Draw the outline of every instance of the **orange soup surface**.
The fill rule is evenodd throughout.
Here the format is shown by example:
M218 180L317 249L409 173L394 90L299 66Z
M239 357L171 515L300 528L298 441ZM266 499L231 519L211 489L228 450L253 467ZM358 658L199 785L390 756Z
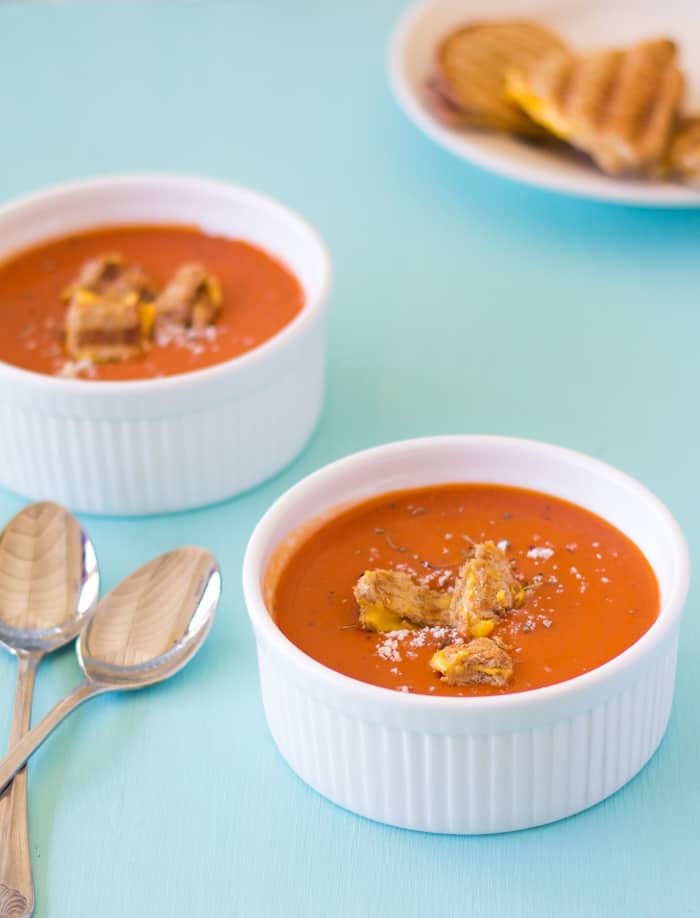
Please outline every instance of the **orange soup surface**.
M659 588L654 574L642 551L615 527L583 508L539 492L502 486L474 484L452 484L386 494L347 509L325 522L294 549L272 589L271 610L280 629L299 648L328 667L359 680L399 691L454 696L497 694L535 689L574 678L611 660L633 644L651 627L659 612ZM523 605L498 618L493 636L510 648L514 672L507 686L449 685L430 668L430 658L446 642L439 629L378 634L360 629L353 586L366 569L389 568L406 571L418 582L436 589L452 589L464 556L464 545L489 540L500 543L523 582L537 582L537 588L527 590Z
M210 335L152 347L145 353L120 362L99 363L75 375L98 380L123 380L153 378L198 370L240 356L271 338L298 314L304 303L304 292L298 280L278 261L257 247L239 240L207 235L194 227L147 225L139 226L114 226L62 237L19 253L0 265L0 360L22 368L50 375L60 374L68 362L61 338L66 306L61 296L86 261L107 253L119 253L125 261L139 265L160 290L183 262L200 262L220 281L222 296L221 311Z

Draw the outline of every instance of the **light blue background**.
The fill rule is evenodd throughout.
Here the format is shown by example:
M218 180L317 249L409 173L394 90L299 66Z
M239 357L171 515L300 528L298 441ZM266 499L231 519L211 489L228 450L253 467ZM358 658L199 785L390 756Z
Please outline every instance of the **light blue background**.
M143 520L85 519L100 558L107 589L145 558L181 543L200 542L219 555L225 576L225 597L209 641L196 661L173 682L138 695L98 699L75 715L32 760L30 825L39 915L66 918L145 916L422 916L430 915L551 916L698 914L700 684L697 591L691 593L682 633L676 700L669 731L659 752L639 777L607 803L564 823L508 836L471 838L422 836L369 823L327 803L295 778L278 755L263 721L252 638L239 585L243 548L259 515L291 484L328 461L365 446L414 435L453 432L493 432L541 438L590 452L638 477L668 503L695 550L698 546L698 394L700 212L655 212L592 204L519 187L464 165L431 145L400 113L387 91L384 60L387 35L403 5L401 1L242 0L236 3L0 4L0 200L67 178L134 170L188 171L246 184L278 197L317 225L332 249L336 275L330 306L327 402L319 430L300 458L278 478L244 497L200 512ZM44 712L79 676L70 650L47 662L40 675L34 713ZM8 727L15 662L0 655L0 737ZM19 497L0 491L0 518L8 517L23 505Z

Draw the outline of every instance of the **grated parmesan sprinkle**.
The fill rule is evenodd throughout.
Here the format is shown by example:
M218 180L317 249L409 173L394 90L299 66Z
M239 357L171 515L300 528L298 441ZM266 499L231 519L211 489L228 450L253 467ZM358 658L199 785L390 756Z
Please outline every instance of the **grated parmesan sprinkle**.
M398 640L390 634L378 645L376 652L382 659L389 660L393 662L400 662L402 659L398 649Z
M549 560L554 554L554 550L546 547L531 547L527 553L527 557L536 560Z
M66 361L55 375L61 378L72 379L77 378L83 373L89 376L94 376L96 371L94 363L89 360L86 359L77 361Z
M155 344L162 347L173 344L178 347L188 349L192 354L197 355L204 353L206 344L213 345L217 339L218 330L216 326L208 326L203 329L183 328L175 324L159 330L155 338Z
M426 646L427 642L432 642L437 646L446 641L450 643L462 643L463 639L455 629L442 626L436 626L417 630L402 629L384 634L376 649L376 653L380 658L395 663L401 662L404 658L417 659L416 649ZM398 675L398 668L394 667L391 672Z

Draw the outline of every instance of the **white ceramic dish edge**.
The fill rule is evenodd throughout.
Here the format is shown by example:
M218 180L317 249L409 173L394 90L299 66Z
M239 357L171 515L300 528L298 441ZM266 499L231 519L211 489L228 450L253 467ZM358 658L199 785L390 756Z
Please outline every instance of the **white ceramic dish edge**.
M269 341L240 357L205 370L154 380L115 382L61 379L30 372L0 362L0 411L4 445L0 455L0 483L32 499L50 498L85 513L128 515L175 511L209 504L247 490L276 473L300 451L316 425L322 405L325 348L324 313L331 280L330 258L320 237L303 219L270 198L237 186L196 177L159 174L114 176L75 182L37 192L0 207L0 259L33 244L72 231L119 223L184 223L257 244L287 265L304 286L308 300L298 316Z
M417 128L438 145L458 157L504 178L548 191L608 203L651 208L700 208L700 195L696 188L670 182L651 182L641 179L608 177L587 163L536 148L510 137L454 129L441 124L428 110L421 91L429 70L426 61L440 37L464 21L504 17L536 18L566 34L568 25L572 32L570 39L575 47L577 33L583 33L584 45L595 20L587 5L552 1L533 6L531 0L499 0L489 6L470 0L418 0L403 13L390 37L387 59L387 71L390 87L400 107ZM630 22L631 16L618 15L610 4L599 3L597 12L608 10L608 25L603 34L589 44L596 47L614 41L624 44L647 35L668 33L670 26L664 18L669 13L663 6L653 10L649 21L648 2L643 10L634 9L640 22ZM696 59L694 38L685 53L686 69ZM686 28L682 33L684 43L689 43L693 30Z
M256 638L265 713L274 740L291 767L310 785L337 804L369 818L401 827L433 832L481 834L526 828L567 817L599 802L629 781L653 755L665 732L673 697L679 622L688 587L689 563L684 537L669 511L642 485L606 464L569 450L530 441L496 437L458 436L406 441L358 453L315 472L286 493L267 511L250 539L243 566L243 590ZM496 482L540 489L590 508L623 529L643 550L659 578L662 608L658 620L636 644L607 664L576 679L539 690L507 696L458 699L396 693L349 679L313 660L284 638L265 607L261 583L273 549L296 527L336 505L393 489L455 480Z

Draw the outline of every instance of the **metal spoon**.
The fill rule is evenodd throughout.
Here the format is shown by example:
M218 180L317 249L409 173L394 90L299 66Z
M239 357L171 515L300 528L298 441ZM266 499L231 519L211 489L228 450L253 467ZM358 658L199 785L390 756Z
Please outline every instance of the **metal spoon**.
M6 526L0 535L0 642L18 658L18 668L14 710L9 741L11 749L29 729L35 675L41 657L74 639L95 607L99 591L99 575L93 546L75 518L67 510L53 503L43 502L24 507ZM33 914L34 898L27 821L27 773L23 769L0 799L0 915L27 916Z
M211 626L220 597L221 579L216 560L208 551L194 546L171 551L151 561L130 575L100 601L90 622L80 636L77 645L78 660L86 679L63 699L28 733L12 749L0 763L0 790L4 787L58 724L79 705L88 699L109 691L136 689L164 680L182 668L199 649Z

